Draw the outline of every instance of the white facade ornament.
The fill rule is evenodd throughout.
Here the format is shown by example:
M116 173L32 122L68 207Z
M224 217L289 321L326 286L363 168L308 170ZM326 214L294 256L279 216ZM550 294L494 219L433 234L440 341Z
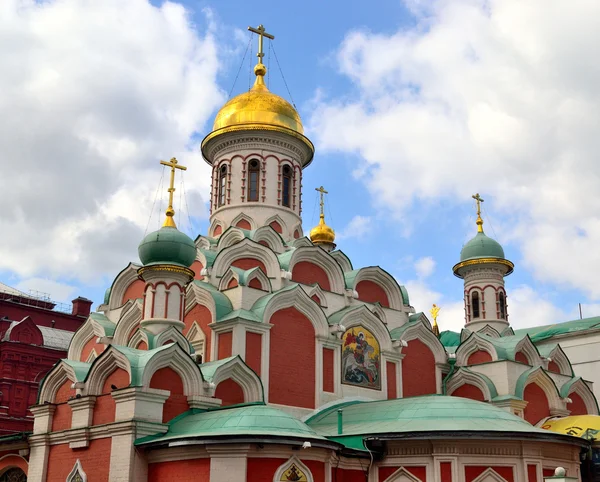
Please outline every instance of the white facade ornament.
M81 463L79 459L77 459L75 464L72 470L67 477L66 482L87 482L88 478L82 467Z

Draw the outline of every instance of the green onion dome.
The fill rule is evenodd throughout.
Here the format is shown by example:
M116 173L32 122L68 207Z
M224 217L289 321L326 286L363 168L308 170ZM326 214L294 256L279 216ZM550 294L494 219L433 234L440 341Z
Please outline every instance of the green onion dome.
M462 249L460 255L460 261L479 258L496 258L505 259L504 251L501 245L493 239L487 236L482 232L478 232L475 237L466 243Z
M186 267L190 267L195 260L196 256L196 248L192 239L185 234L181 232L175 227L168 226L164 226L158 230L147 235L141 242L138 247L138 251L139 257L144 266L162 264L176 265Z

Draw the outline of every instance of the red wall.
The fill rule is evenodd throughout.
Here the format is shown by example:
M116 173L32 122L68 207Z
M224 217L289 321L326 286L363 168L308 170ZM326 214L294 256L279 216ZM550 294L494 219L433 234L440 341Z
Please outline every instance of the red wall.
M426 467L422 466L404 466L404 469L411 474L419 479L424 482L426 481ZM383 482L387 479L393 474L401 468L397 466L395 467L379 467L379 481Z
M514 476L512 467L492 466L493 467L483 466L466 466L465 469L465 482L471 482L478 477L482 473L489 468L490 468L496 472L508 482L514 482Z
M260 376L261 374L262 350L262 335L257 333L246 332L246 348L245 363L251 368Z
M269 361L270 365L269 388L269 402L279 404L309 408L315 408L315 332L312 324L308 318L294 308L290 307L276 312L269 321L273 326L270 333Z
M281 466L286 463L287 459L273 458L248 458L247 463L247 482L259 482L272 481L276 471ZM315 482L324 482L325 478L325 470L323 462L308 460L302 460L302 463L310 470ZM344 479L337 478L337 482L342 482ZM364 482L364 473L363 478L360 482Z
M330 284L329 279L325 271L320 267L310 262L302 261L295 264L292 271L292 281L307 285L311 285L315 283L319 284L322 290L330 291Z
M226 406L240 404L245 402L244 395L242 387L232 379L226 379L220 383L216 388L215 393L215 398L222 399L222 406Z
M200 261L196 260L197 261L194 261L190 267L191 270L194 271L194 279L198 280L202 280L204 278L201 274L203 267L202 263Z
M561 373L560 369L557 363L553 361L552 361L548 363L548 370L553 372L556 373Z
M402 361L402 371L403 397L415 396L436 393L435 358L430 348L418 339L408 341L408 346L403 348L402 352L406 355Z
M492 356L487 352L483 350L478 350L470 355L467 361L467 365L472 365L484 363L493 361L492 360Z
M382 287L381 287L373 281L365 280L359 282L356 286L356 290L358 293L358 299L362 301L373 303L379 302L383 307L389 307L389 301L387 295Z
M183 383L179 374L171 368L167 367L156 371L150 381L150 388L162 389L170 391L170 395L163 406L163 413L162 422L165 423L182 413L186 412L189 408L187 397L184 393Z
M72 412L71 407L66 402L75 395L75 390L71 388L73 382L67 379L59 388L55 397L55 402L57 406L53 416L51 432L65 430L71 428Z
M0 317L7 317L11 320L20 321L29 315L37 326L41 326L52 327L53 320L55 328L74 332L86 321L86 317L82 317L56 311L8 301L0 299Z
M121 368L116 368L106 379L103 385L102 391L102 395L98 396L95 403L93 416L92 425L100 425L113 422L115 421L116 404L111 394L112 390L110 386L114 384L118 389L129 387L129 374Z
M530 363L527 357L523 352L520 351L515 354L515 361L529 365L530 365Z
M223 332L218 335L218 354L217 359L222 359L227 358L232 356L232 332Z
M334 350L327 348L323 348L323 391L325 392L334 393Z
M543 418L549 416L550 414L549 404L546 395L541 387L534 383L531 383L525 387L523 399L528 402L528 403L524 410L524 417L530 424L535 424Z
M236 223L236 227L247 230L251 230L251 226L249 222L247 220L243 219Z
M365 482L366 480L365 474L363 470L353 470L336 468L332 468L332 475L331 480L335 482Z
M195 320L204 334L205 338L204 347L204 353L203 362L210 361L212 329L208 325L212 323L212 317L209 309L202 305L195 305L184 317L185 328L183 330L183 334L186 335Z
M573 401L566 407L571 411L571 415L584 415L588 413L586 406L581 396L576 393L572 393L567 396Z
M111 439L108 438L90 440L89 447L85 449L73 450L69 448L69 444L54 445L50 445L46 481L64 481L72 470L77 459L80 460L83 470L87 473L89 482L103 482L109 480L109 476L111 445Z
M263 290L265 289L259 279L255 277L256 278L251 279L249 283L248 282L248 286L255 289Z
M95 349L97 355L99 355L103 352L106 347L105 345L100 343L96 343L97 336L92 333L92 336L84 346L81 354L80 361L86 362L91 352Z
M267 270L264 264L260 260L251 258L241 258L234 261L231 265L240 269L244 270L248 270L256 267L260 267L263 272L267 274Z
M148 465L148 482L210 482L210 458L204 458L202 459L184 460L167 462L153 463Z
M536 465L530 465L532 464L528 465L527 466L528 482L538 482L537 475L537 470Z
M450 462L441 462L440 465L440 474L441 478L440 482L452 482L452 463Z
M144 293L145 282L139 279L132 282L126 289L120 304L125 304L129 299L134 300L142 298Z
M394 399L398 398L397 387L397 368L395 363L387 361L386 363L387 377L387 399Z
M274 221L270 223L270 225L277 233L282 234L283 231L282 226L276 221Z
M480 401L485 401L484 395L482 391L477 387L473 385L469 384L464 384L450 394L457 397L467 398Z

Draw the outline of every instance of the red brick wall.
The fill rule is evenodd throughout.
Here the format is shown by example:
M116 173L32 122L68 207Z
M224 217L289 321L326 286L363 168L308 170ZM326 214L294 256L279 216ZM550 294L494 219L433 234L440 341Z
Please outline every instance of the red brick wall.
M254 278L249 282L248 286L255 289L263 290L266 288L264 287L263 287L261 282L258 278Z
M84 345L80 359L80 361L86 362L91 352L95 349L97 355L99 355L105 350L105 345L103 344L96 343L97 335L92 335L91 339Z
M227 379L221 382L220 382L215 391L215 398L222 399L222 406L226 406L239 404L245 401L242 387L238 383L231 379Z
M276 221L274 221L270 223L270 225L277 233L282 234L283 231L282 226Z
M141 350L148 350L148 346L146 342L142 340L143 341L140 341L136 347L136 349Z
M248 270L256 267L260 267L263 272L267 274L267 270L264 264L260 260L251 258L241 258L234 261L231 265L240 269L244 270Z
M251 368L260 376L261 374L262 350L262 335L257 333L246 332L246 348L245 363Z
M478 350L470 355L467 361L467 365L472 365L484 363L493 361L492 360L492 356L487 352L483 350Z
M486 470L490 468L496 472L508 482L514 482L514 476L512 467L493 466L492 467L484 466L465 466L465 482L471 482L484 472Z
M524 417L530 424L535 424L543 418L549 416L550 414L549 404L546 395L541 387L534 383L531 383L525 387L523 399L528 402L528 403L524 410Z
M405 357L402 361L402 371L403 397L415 396L436 393L435 358L430 348L418 339L408 341L408 346L404 347L402 351Z
M520 351L515 354L515 361L529 365L530 363L527 357L523 352Z
M527 466L528 482L538 482L537 475L537 470L536 465L532 465L530 464Z
M332 476L331 480L337 482L365 482L366 480L365 472L362 470L353 470L336 468L332 468Z
M251 230L251 226L249 222L247 220L243 219L236 223L236 227L247 230Z
M359 282L356 286L356 290L358 293L358 299L362 301L373 303L379 302L383 307L389 307L389 301L386 293L383 288L374 282L368 280L364 280Z
M571 411L571 415L584 415L588 413L586 406L581 396L576 393L572 393L567 396L572 400L572 404L568 404L567 408Z
M557 363L553 361L552 361L548 363L548 370L555 373L561 373L560 369Z
M106 379L103 385L102 391L102 395L98 396L95 403L93 416L92 425L100 425L113 422L115 421L116 404L111 394L112 390L110 386L114 384L118 389L129 387L129 374L121 368L116 368Z
M222 226L220 225L216 226L216 227L213 232L213 236L215 236L215 237L221 234L222 232Z
M273 403L308 408L315 408L315 333L312 322L295 308L291 307L276 312L269 321L273 324L270 334L269 361L270 365L269 386L269 401Z
M196 305L185 315L184 320L185 326L183 330L183 334L186 335L195 320L204 334L205 338L204 347L204 353L203 362L207 362L210 361L212 329L208 325L212 323L212 317L209 309L202 305Z
M482 391L477 387L473 385L469 384L464 384L450 394L457 397L467 398L480 401L485 401L484 395Z
M247 482L259 482L272 481L276 470L286 461L286 459L270 458L247 458Z
M27 461L20 456L12 454L8 455L8 456L0 458L0 474L2 474L7 470L11 468L20 468L26 475L28 472L28 465Z
M170 391L170 395L163 406L163 414L162 421L165 423L189 409L187 397L184 393L183 383L179 374L171 368L167 367L156 371L150 381L150 388L162 389Z
M66 402L75 395L75 390L71 388L72 382L70 380L66 380L60 387L57 392L55 398L55 402L57 405L52 421L52 432L64 430L71 428L72 414L71 407Z
M198 280L202 280L204 278L201 274L203 267L202 263L197 260L192 263L190 269L195 272L194 273L194 279Z
M126 289L120 304L125 304L128 300L135 300L143 297L144 290L145 286L145 282L139 279L132 282Z
M228 289L234 288L238 286L238 283L236 279L234 278L232 278L229 282L227 286L227 290Z
M292 281L307 285L311 285L317 282L323 290L330 291L330 283L326 272L320 267L310 262L302 261L295 264L292 271Z
M441 479L440 482L452 482L452 463L450 462L441 462L440 465L440 475Z
M148 482L210 482L210 458L204 458L202 459L186 460L166 462L154 463L148 465Z
M426 482L426 467L422 466L404 466L405 470L414 476L418 478L423 482ZM399 465L394 467L379 467L379 481L383 482L387 479L393 474L400 469Z
M325 392L334 393L334 350L327 348L323 348L323 391Z
M225 332L218 335L218 354L217 359L222 359L227 358L232 356L232 332Z
M0 299L0 318L5 316L12 320L21 320L29 315L37 326L53 327L69 331L76 331L86 320L86 318L72 315L38 307L31 306L24 304L16 303Z
M387 378L387 399L394 399L398 398L397 385L397 367L395 362L386 362Z
M69 444L51 445L49 450L49 454L46 480L49 482L60 481L65 481L67 477L73 468L77 458L81 463L84 471L88 476L89 482L103 482L109 480L111 442L111 438L104 438L91 440L88 449L73 450L69 448Z

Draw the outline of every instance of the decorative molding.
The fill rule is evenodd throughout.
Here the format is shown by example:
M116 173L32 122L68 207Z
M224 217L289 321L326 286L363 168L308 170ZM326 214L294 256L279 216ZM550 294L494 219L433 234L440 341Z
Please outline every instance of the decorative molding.
M86 474L83 469L83 468L79 459L77 459L73 468L67 477L66 482L87 482L88 479Z
M275 254L270 248L246 238L241 241L220 251L215 260L213 265L212 276L214 280L224 275L227 270L236 260L244 258L251 258L256 259L262 263L267 270L267 277L274 278L279 274L280 268L279 262Z
M317 246L297 248L292 255L289 264L288 270L293 273L293 269L296 264L300 262L308 262L320 267L325 271L328 277L330 285L330 291L339 294L343 294L345 289L345 284L343 272L337 261L333 258L324 250Z
M283 464L277 469L273 478L273 482L280 482L283 478L284 474L294 466L299 470L303 472L306 477L306 482L314 482L313 476L310 470L298 457L294 455Z
M478 333L471 333L467 339L460 344L456 351L456 362L457 366L468 366L468 360L471 355L480 350L488 353L491 357L493 361L498 361L498 356L494 345L489 341L478 335Z
M238 357L236 357L227 363L218 367L214 373L212 381L216 388L223 380L230 379L236 382L243 390L245 403L254 402L262 402L264 399L263 387L260 377Z
M391 309L402 311L404 304L402 299L402 295L400 287L396 280L387 272L378 266L373 266L360 269L354 280L353 286L349 287L354 290L356 290L356 286L362 281L369 281L373 282L382 288L385 292Z
M262 241L267 243L269 248L273 250L276 253L280 254L285 251L285 247L280 234L275 231L267 222L266 225L260 227L252 233L252 238L255 242L259 243ZM285 226L282 222L278 221L283 227Z

